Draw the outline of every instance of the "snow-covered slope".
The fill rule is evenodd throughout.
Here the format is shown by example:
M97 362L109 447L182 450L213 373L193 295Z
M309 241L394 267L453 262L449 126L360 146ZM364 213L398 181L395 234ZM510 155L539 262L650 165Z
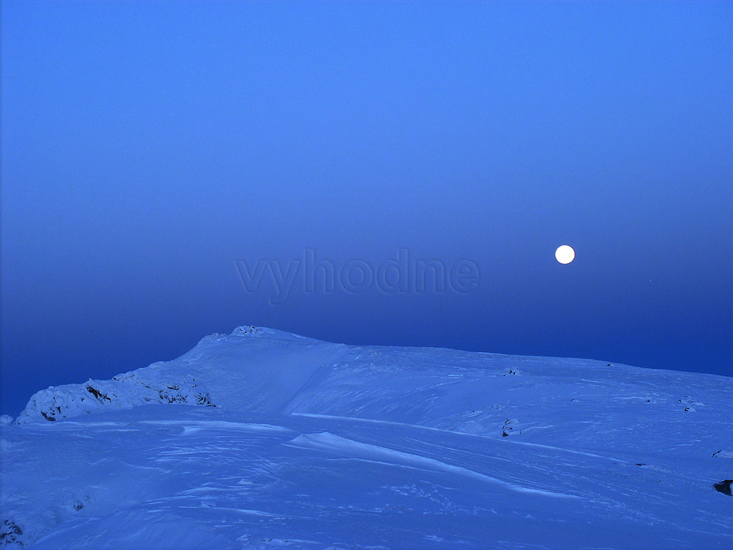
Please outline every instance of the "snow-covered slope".
M108 381L90 380L83 384L74 384L48 388L34 394L16 422L20 424L49 420L53 421L106 410L125 409L152 403L172 403L223 407L230 410L276 410L289 396L294 395L315 371L326 366L329 360L339 356L343 346L322 342L271 329L243 326L237 328L230 336L215 334L203 338L195 348L174 361L154 363L148 367L119 375Z
M510 356L428 348L359 347L328 343L270 329L241 326L230 335L209 335L184 356L104 380L52 388L36 393L13 425L0 425L2 464L0 546L43 548L310 548L730 548L733 543L733 498L713 489L714 483L733 478L733 380L717 376L643 369L589 360Z

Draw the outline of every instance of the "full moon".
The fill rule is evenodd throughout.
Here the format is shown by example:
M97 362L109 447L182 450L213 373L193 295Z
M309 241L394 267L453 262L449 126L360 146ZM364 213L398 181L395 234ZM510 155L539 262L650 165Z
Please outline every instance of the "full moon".
M555 256L558 262L562 264L568 264L572 262L575 257L575 253L572 247L566 245L562 245L555 251Z

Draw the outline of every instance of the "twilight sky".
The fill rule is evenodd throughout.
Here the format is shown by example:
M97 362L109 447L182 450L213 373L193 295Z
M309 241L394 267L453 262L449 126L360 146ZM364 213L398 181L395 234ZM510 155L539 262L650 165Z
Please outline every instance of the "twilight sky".
M32 393L47 386L103 378L183 354L205 335L252 323L337 342L449 347L505 353L593 358L645 367L733 375L733 5L729 2L358 3L354 2L5 2L2 6L2 412L17 416ZM576 261L562 266L553 256L561 243L575 247Z

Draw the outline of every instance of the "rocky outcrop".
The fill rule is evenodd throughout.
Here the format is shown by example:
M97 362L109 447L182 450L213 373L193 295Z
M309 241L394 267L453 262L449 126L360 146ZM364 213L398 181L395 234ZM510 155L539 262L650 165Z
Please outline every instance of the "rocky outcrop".
M175 380L168 380L156 375L155 370L144 369L116 376L111 380L90 380L85 383L52 387L40 391L33 395L25 409L19 416L15 423L24 424L42 421L55 421L71 417L114 409L125 409L148 404L178 404L214 406L206 386L190 375L178 375Z
M731 485L733 482L733 480L726 480L713 484L713 486L717 491L729 496L733 496L731 489Z
M23 531L14 521L5 519L0 527L0 547L5 548L24 548L24 543L22 539Z

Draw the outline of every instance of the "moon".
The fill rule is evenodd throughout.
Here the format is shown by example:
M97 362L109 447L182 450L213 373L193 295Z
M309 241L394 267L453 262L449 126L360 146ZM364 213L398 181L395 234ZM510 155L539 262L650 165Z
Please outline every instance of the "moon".
M555 256L558 262L562 264L569 264L574 260L575 256L575 252L573 248L568 245L563 245L558 247L555 253Z

